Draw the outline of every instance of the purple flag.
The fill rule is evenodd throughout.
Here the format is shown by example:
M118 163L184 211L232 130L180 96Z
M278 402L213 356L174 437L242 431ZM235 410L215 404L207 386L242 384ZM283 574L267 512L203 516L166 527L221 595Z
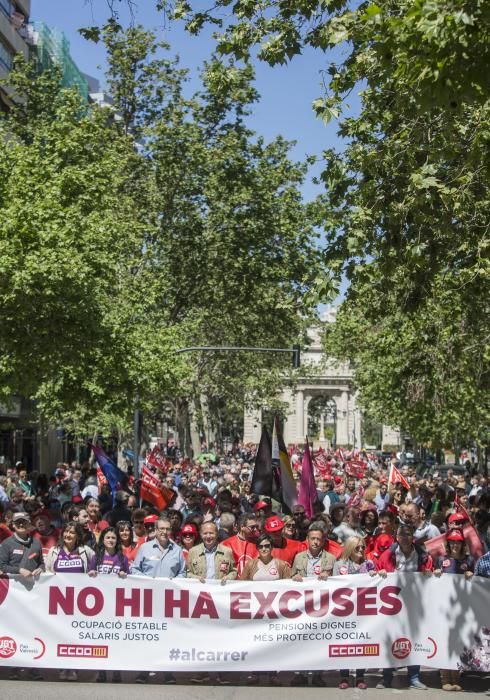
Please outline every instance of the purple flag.
M304 450L302 461L302 468L300 481L299 492L297 503L304 506L306 517L311 518L313 515L313 507L317 499L317 494L314 476L313 465L308 440L306 440Z

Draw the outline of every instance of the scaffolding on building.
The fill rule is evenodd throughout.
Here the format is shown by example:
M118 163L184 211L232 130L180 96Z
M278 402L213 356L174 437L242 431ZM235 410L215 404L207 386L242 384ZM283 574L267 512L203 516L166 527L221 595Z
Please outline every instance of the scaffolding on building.
M35 48L40 71L48 70L54 66L60 67L62 78L62 83L64 87L76 87L84 99L88 102L89 92L89 87L87 82L73 60L70 53L70 44L63 32L49 27L44 22L38 21L33 23L33 41Z

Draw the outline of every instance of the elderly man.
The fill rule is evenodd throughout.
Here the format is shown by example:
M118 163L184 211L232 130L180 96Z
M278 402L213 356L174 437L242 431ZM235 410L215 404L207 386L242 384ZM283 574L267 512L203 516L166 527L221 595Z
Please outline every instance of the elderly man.
M165 578L185 577L185 562L182 550L176 543L170 540L171 527L170 520L161 518L156 521L155 538L141 545L137 555L131 568L131 573L133 574L146 576L154 578L158 577Z
M133 574L151 577L172 578L185 577L185 562L182 550L176 543L170 540L171 524L168 519L161 518L156 521L155 538L141 545L130 571ZM148 672L142 672L136 677L135 682L145 684L148 680ZM166 672L163 677L163 682L167 684L176 684L174 675Z
M232 550L230 548L218 543L218 529L216 524L212 522L205 522L200 528L200 536L203 543L190 548L187 561L187 577L199 579L203 583L207 580L220 580L222 584L229 580L237 579L237 571Z
M226 581L237 579L237 572L233 553L231 549L218 543L218 529L216 524L212 522L204 522L200 528L200 535L203 543L192 547L189 552L187 562L187 576L196 579L203 583L207 580L219 580L223 586ZM199 684L211 680L209 673L199 673L190 678L193 683ZM230 681L219 674L216 677L216 682L221 685L228 685Z
M30 535L31 525L29 516L25 513L14 513L12 524L14 534L3 541L0 547L0 573L20 576L30 588L33 584L33 580L39 576L44 570L44 565L41 542ZM35 669L30 669L29 673L31 680L42 680L40 673ZM19 679L19 669L12 669L8 679L13 680Z
M403 518L404 524L408 525L414 529L414 533L415 543L422 544L427 540L431 539L440 535L439 529L434 525L421 516L423 512L419 506L413 502L405 506L404 516Z
M326 580L331 574L336 560L333 555L324 550L326 538L325 528L322 522L316 521L309 526L306 539L307 549L299 553L295 556L292 568L292 579L296 581L301 581L305 578L312 578L320 580ZM308 681L307 676L303 673L295 673L291 682L292 686L298 686L307 685ZM317 687L324 687L325 683L320 672L314 672L312 676L312 684Z

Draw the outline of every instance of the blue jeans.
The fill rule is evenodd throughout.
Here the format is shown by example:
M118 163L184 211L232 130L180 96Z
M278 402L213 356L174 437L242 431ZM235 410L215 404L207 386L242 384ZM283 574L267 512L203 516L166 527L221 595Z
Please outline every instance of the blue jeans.
M409 685L418 680L419 680L420 665L414 665L410 666L407 666L407 673L408 677ZM383 671L383 679L385 683L391 684L393 678L394 670L391 668L384 668Z

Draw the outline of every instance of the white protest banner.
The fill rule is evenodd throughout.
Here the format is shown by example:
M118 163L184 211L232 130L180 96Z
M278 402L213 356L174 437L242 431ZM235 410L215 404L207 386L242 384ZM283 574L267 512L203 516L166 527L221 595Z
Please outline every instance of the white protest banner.
M446 574L439 578L396 573L384 578L362 575L333 577L323 581L229 582L224 586L187 579L155 579L131 576L125 579L109 576L90 578L82 574L43 575L38 581L0 578L0 666L171 671L249 671L395 667L416 664L440 668L476 667L480 670L490 670L490 580L476 577L469 581L462 576Z

